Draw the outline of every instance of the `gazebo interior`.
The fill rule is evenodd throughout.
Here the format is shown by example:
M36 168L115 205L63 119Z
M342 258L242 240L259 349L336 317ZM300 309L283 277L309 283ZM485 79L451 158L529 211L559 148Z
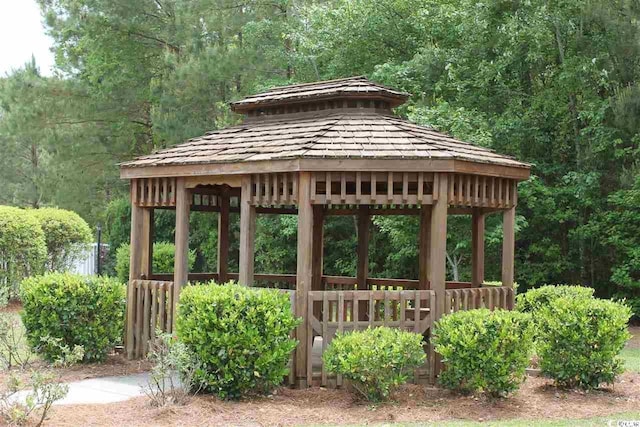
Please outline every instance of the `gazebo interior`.
M275 88L230 104L233 111L246 116L241 124L213 132L121 165L121 177L130 180L132 211L130 277L128 285L126 351L129 358L144 357L157 329L171 332L175 322L174 310L182 287L190 282L235 280L244 285L277 288L290 294L294 313L304 320L294 333L299 342L291 361L290 384L303 388L312 384L339 385L342 379L329 376L318 357L337 332L383 325L415 331L425 336L428 365L416 374L416 380L433 381L441 365L428 340L434 321L451 312L482 307L512 309L513 303L515 210L517 203L517 183L529 177L529 165L482 147L467 143L395 116L391 110L405 102L409 95L359 77ZM417 280L368 277L369 229L373 215L415 215L419 217L419 276ZM255 274L253 265L257 214L297 214L297 274ZM323 222L330 215L351 215L357 217L357 277L323 275ZM218 271L209 273L188 272L189 215L192 210L218 213ZM472 281L468 282L446 282L447 215L470 215L472 219ZM174 274L168 275L152 271L153 218L155 209L171 209L176 211ZM503 213L502 286L484 286L485 215ZM239 273L229 272L230 215L233 211L240 214Z

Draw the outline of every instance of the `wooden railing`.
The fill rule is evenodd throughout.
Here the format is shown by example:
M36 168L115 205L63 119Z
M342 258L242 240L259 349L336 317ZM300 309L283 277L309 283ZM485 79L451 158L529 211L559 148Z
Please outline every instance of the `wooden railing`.
M488 287L446 290L445 296L445 313L451 313L463 310L470 310L480 308L487 308L491 310L498 309L505 309L509 310L513 309L514 303L514 290L510 287L503 286L499 287Z
M166 281L132 280L128 285L134 288L133 300L127 302L133 309L133 319L127 319L133 327L133 335L128 334L127 353L131 353L135 358L144 357L149 349L149 343L155 338L156 328L165 332L172 332L173 316L173 282Z
M308 298L308 321L307 382L311 385L313 378L313 337L318 336L322 338L322 354L337 332L341 332L365 329L369 327L385 326L398 328L424 334L431 328L433 319L432 314L435 308L435 293L431 291L406 290L402 291L363 291L310 291ZM328 373L322 363L320 375L321 385L326 386L328 382ZM342 385L342 379L339 375L336 379L336 385ZM432 347L428 353L433 354Z

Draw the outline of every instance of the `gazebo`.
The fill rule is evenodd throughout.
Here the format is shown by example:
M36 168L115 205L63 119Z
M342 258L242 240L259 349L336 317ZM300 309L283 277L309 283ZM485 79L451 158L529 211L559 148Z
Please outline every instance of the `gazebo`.
M409 95L372 82L361 76L343 79L279 87L230 104L233 111L246 116L241 124L212 132L121 165L121 178L130 180L132 206L130 280L128 284L126 350L129 358L144 357L157 328L171 332L175 321L174 311L182 287L188 283L213 279L221 283L232 279L248 286L276 287L291 294L293 310L304 322L294 331L299 344L292 359L291 383L304 388L315 381L325 385L331 380L313 355L314 346L323 350L336 332L384 325L416 331L428 338L434 321L450 312L481 307L510 309L513 305L514 255L514 227L518 182L529 178L530 166L505 155L454 138L396 117L391 110L405 102ZM368 242L370 218L374 215L419 215L419 280L368 278ZM298 216L297 247L297 270L295 275L254 273L254 241L257 214L294 214ZM353 215L357 217L357 277L323 275L323 218L332 215ZM189 213L194 210L218 213L218 272L190 274L188 270ZM472 282L446 282L447 215L472 215ZM153 213L155 209L175 209L175 272L171 275L152 272ZM484 244L485 216L499 211L503 214L502 286L484 286ZM229 213L240 212L239 273L229 272ZM433 380L440 365L432 348L427 344L430 364L422 374Z

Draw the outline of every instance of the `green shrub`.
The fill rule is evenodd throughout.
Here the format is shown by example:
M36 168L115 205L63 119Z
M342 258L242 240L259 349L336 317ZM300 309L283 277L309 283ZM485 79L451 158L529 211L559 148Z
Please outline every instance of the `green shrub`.
M26 279L21 284L21 295L23 304L22 319L27 332L27 338L30 346L47 360L54 361L60 358L60 346L47 345L51 339L60 339L60 344L72 348L78 345L84 348L84 361L99 361L104 359L108 353L121 339L123 328L125 305L125 286L113 279L104 277L75 275L67 273L51 273Z
M533 313L547 306L556 299L566 297L576 299L588 299L593 297L594 292L593 288L571 285L547 285L537 288L528 290L526 293L520 294L516 298L516 310L523 312L529 312Z
M619 355L630 335L626 327L631 315L631 309L623 304L607 300L591 299L558 298L536 313L541 318L537 348L540 359L540 367L543 373L554 380L557 385L564 387L596 388L602 383L613 383L615 377L623 371L623 364Z
M231 283L224 285L211 284L192 286L183 288L178 306L177 329L178 338L184 343L195 357L199 367L195 373L195 382L202 384L204 390L214 393L222 398L238 398L250 392L265 392L280 383L288 371L287 362L297 342L289 337L298 322L292 314L288 295L276 290L250 288Z
M492 311L485 309L461 311L445 316L435 324L433 341L436 351L442 356L445 368L439 377L440 383L445 387L465 392L484 392L492 396L503 396L517 389L524 380L533 343L533 325L531 314L500 310Z
M64 271L70 267L71 263L87 250L87 245L93 241L92 233L87 223L79 215L74 212L62 209L52 208L42 208L29 211L39 222L43 230L47 249L47 270L52 271Z
M413 371L424 363L426 356L423 348L422 335L401 330L384 327L380 327L363 331L356 331L343 334L337 334L323 355L323 360L328 371L343 375L364 398L371 401L377 401L387 398L394 388L406 382Z
M152 268L154 273L174 273L175 244L166 242L153 243L153 264ZM128 282L129 276L130 254L130 245L126 244L117 249L116 256L116 271L118 280L124 283ZM195 262L195 251L191 250L188 256L190 270Z
M0 305L6 304L7 300L16 296L20 281L30 275L42 273L46 256L46 250L44 234L38 221L22 209L6 206L0 206Z

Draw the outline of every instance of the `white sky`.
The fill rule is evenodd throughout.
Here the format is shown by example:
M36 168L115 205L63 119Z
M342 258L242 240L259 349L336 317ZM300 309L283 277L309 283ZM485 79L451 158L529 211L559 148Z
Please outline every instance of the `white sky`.
M41 74L46 75L52 75L51 69L54 63L54 56L49 50L53 42L45 33L39 8L34 0L0 0L0 77L14 69L21 67L34 55Z

